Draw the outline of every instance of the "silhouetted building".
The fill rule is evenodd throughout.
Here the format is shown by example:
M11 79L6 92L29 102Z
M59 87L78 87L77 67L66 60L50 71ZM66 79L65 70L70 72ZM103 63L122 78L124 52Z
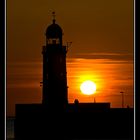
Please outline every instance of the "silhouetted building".
M56 23L55 19L53 19L53 23L49 26L48 27L46 31L46 44L43 48L42 55L43 53L43 86L43 103L52 108L62 109L64 107L68 104L67 98L67 82L66 63L66 59L67 47L62 45L64 44L63 43L62 38L63 32L60 26L57 24Z
M62 37L63 33L61 28L56 22L53 18L53 23L47 28L46 33L46 44L43 48L42 52L43 56L43 76L42 87L43 95L42 104L25 104L27 105L19 104L16 105L15 133L15 140L36 139L42 140L47 139L60 139L64 140L81 139L111 139L116 138L129 139L133 139L133 109L129 108L118 109L114 109L110 108L110 103L80 103L76 98L75 103L68 103L67 81L66 64L66 60L67 46L64 47Z

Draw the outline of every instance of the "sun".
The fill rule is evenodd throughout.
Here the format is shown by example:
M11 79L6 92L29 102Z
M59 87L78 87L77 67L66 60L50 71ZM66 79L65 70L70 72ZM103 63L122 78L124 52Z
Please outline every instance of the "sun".
M96 84L93 82L89 80L88 80L86 81L85 81L81 84L80 89L83 94L88 95L94 94L96 91Z

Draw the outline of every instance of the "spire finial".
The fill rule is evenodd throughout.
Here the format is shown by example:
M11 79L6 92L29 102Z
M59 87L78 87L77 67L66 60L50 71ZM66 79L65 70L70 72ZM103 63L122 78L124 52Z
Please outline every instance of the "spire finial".
M52 13L53 21L54 24L55 22L55 15L56 17L54 10Z

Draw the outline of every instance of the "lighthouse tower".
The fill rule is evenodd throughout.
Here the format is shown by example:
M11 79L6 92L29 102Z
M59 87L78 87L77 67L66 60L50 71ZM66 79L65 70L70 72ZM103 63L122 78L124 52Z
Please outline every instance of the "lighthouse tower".
M66 64L66 60L67 46L63 46L62 39L62 37L63 33L61 28L57 23L56 25L55 14L53 11L53 17L52 24L48 26L48 27L45 34L46 36L46 44L43 48L42 52L43 56L43 80L42 84L43 92L43 98L42 103L48 107L51 108L57 108L61 109L65 108L68 103L67 94L67 81Z

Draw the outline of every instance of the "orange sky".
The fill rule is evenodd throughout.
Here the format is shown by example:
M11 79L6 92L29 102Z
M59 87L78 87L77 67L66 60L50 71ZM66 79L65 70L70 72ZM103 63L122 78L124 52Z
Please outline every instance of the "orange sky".
M7 45L8 61L23 61L38 60L42 61L41 49L45 42L45 31L48 25L52 23L52 18L51 14L54 9L56 13L56 21L62 28L64 33L63 40L64 46L68 40L73 42L70 50L69 51L68 57L75 57L79 53L83 53L107 52L128 53L132 53L133 49L133 0L70 0L41 0L37 1L33 0L7 0Z
M69 102L73 103L76 98L81 102L93 102L94 97L96 98L96 102L110 102L112 107L121 107L121 96L120 92L123 91L125 95L125 107L128 105L133 107L133 61L123 60L100 59L68 58L67 61L67 67L68 87L68 92ZM42 62L27 62L22 64L17 62L18 63L10 63L8 66L8 71L7 80L8 84L7 93L7 100L8 114L13 115L14 111L13 113L15 103L42 103L42 89L40 86L40 81L42 81ZM95 94L90 96L83 95L80 90L80 84L85 80L91 80L95 82L97 86L97 90Z
M111 107L121 107L121 100L120 91L124 91L126 95L126 100L127 100L125 105L128 105L133 106L133 61L125 61L104 59L73 59L73 62L69 61L67 62L68 74L69 97L69 102L74 102L74 98L78 98L80 102L92 101L93 103L93 97L95 96L97 101L101 102L111 102ZM84 97L80 91L80 87L81 83L86 80L91 80L95 82L97 87L96 93L93 96L89 97L85 95ZM129 97L127 97L128 94Z
M41 97L42 95L39 83L42 79L42 55L41 53L43 44L45 46L45 31L48 25L51 24L52 16L51 18L51 13L54 9L56 13L56 22L62 27L64 34L63 39L63 43L65 46L67 41L72 41L72 44L67 55L67 69L68 75L69 97L69 101L73 102L74 98L78 98L82 101L91 101L93 97L87 97L81 94L79 89L80 81L79 77L87 75L94 81L97 82L97 88L98 86L96 101L110 101L113 107L121 107L119 92L123 90L126 94L126 104L132 106L133 102L133 28L133 0L81 0L40 0L41 1L27 0L7 0L7 100L8 110L7 108L8 115L13 115L15 103L31 103L41 102Z

